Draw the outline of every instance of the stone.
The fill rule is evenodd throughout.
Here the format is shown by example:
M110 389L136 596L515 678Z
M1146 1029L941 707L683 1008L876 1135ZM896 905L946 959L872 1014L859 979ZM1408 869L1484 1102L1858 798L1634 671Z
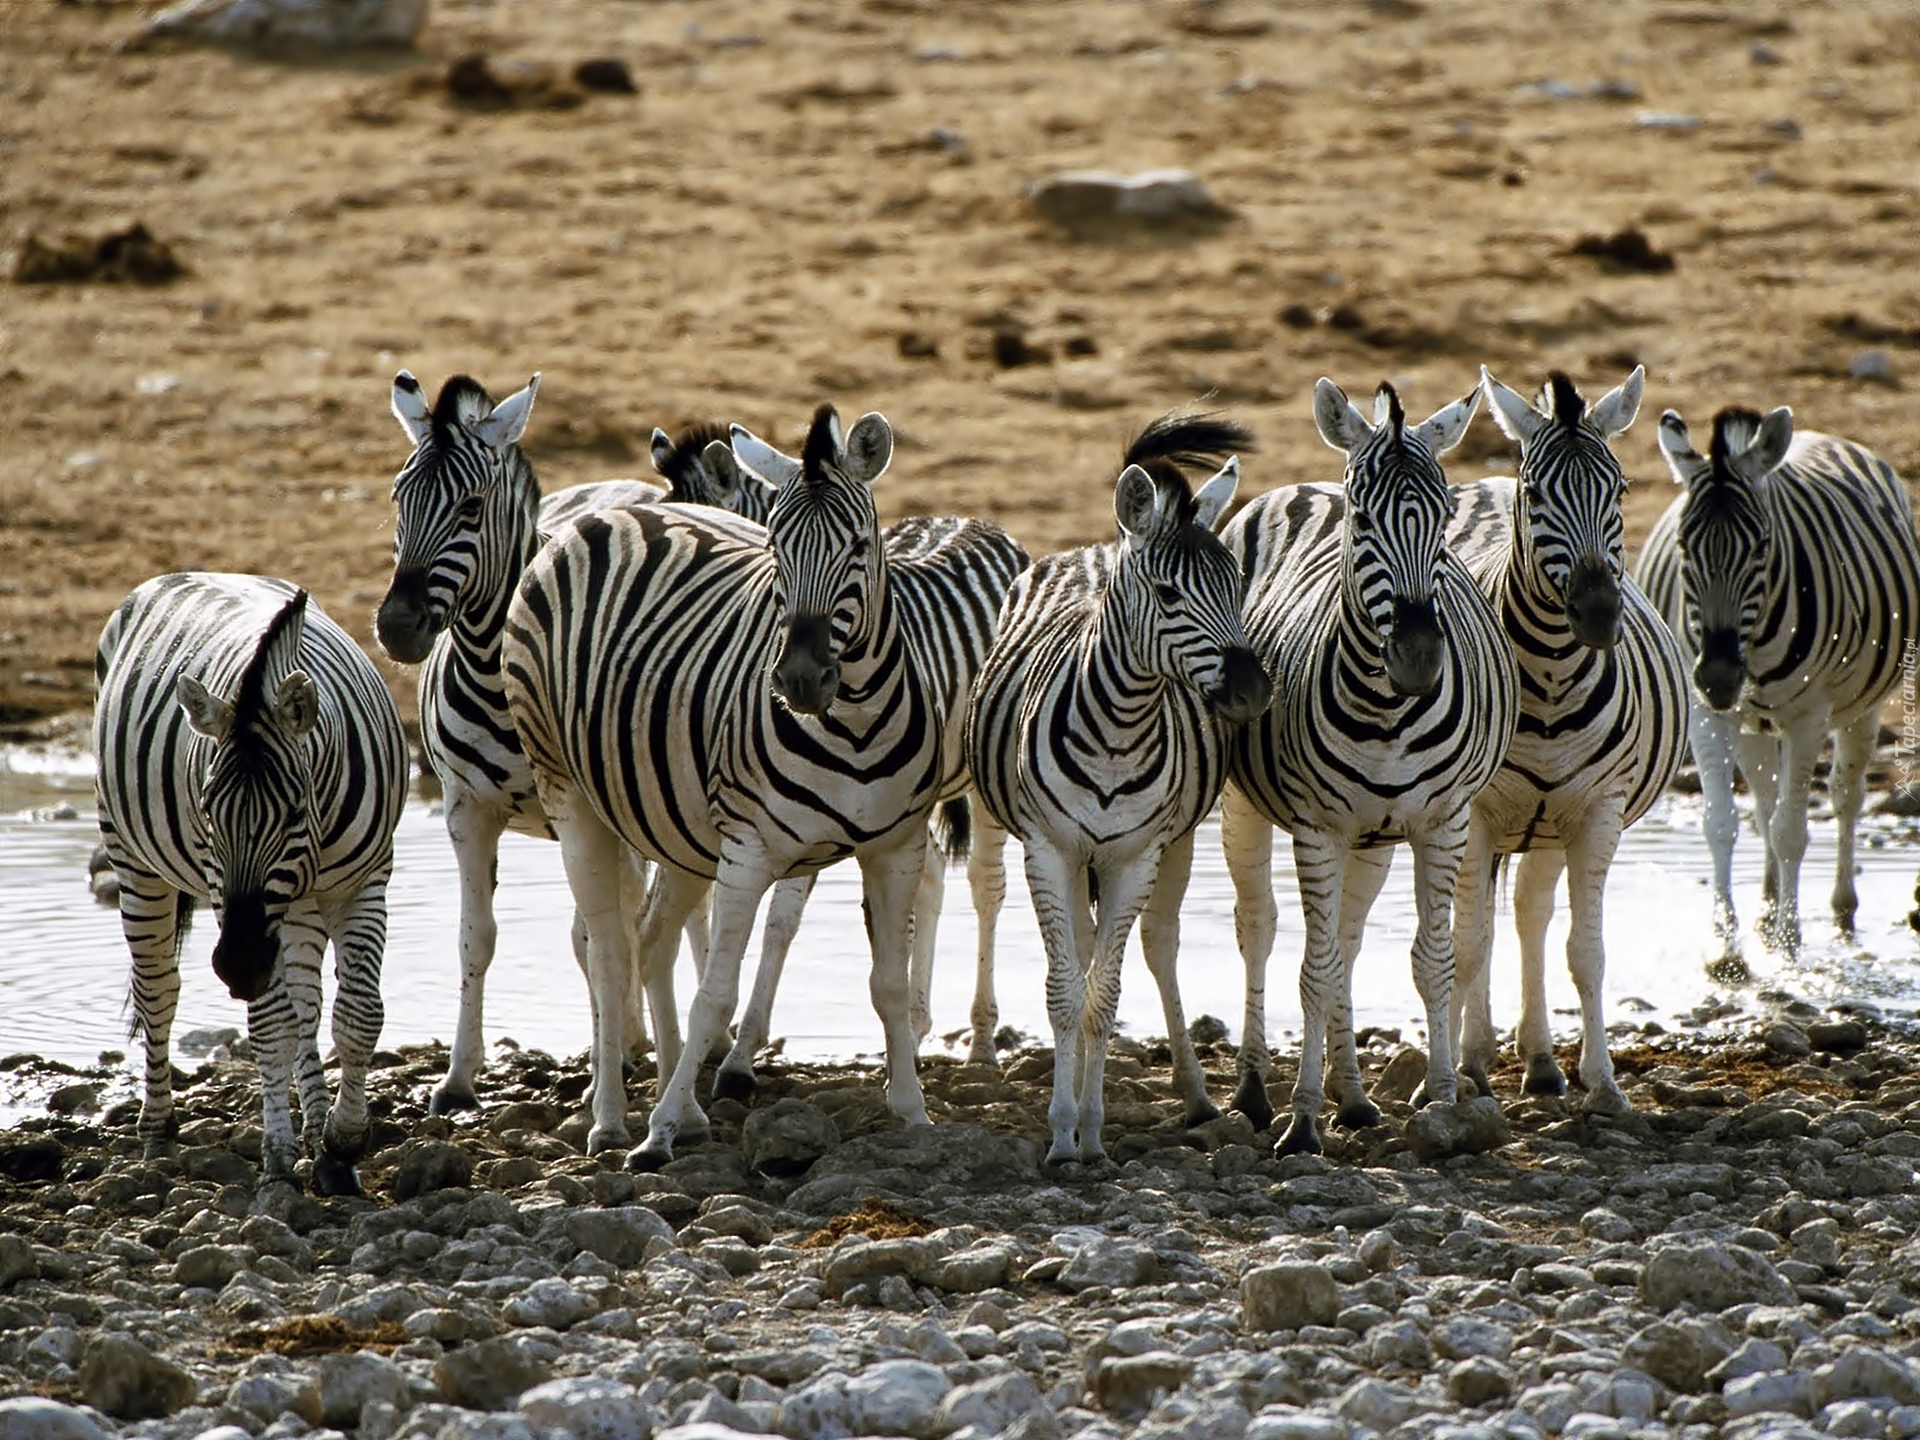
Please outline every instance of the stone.
M501 1336L451 1350L434 1364L433 1377L436 1386L451 1403L475 1410L496 1411L512 1407L523 1392L549 1379L552 1366L513 1336Z
M1349 1428L1346 1422L1334 1416L1286 1405L1268 1406L1253 1418L1246 1432L1246 1440L1348 1440Z
M192 1403L198 1396L198 1384L187 1370L155 1354L130 1334L102 1331L87 1344L78 1379L79 1394L90 1407L121 1420L141 1420L168 1416Z
M319 1390L312 1380L299 1374L281 1373L263 1373L243 1377L235 1381L225 1396L225 1409L239 1412L250 1420L255 1431L262 1429L287 1415L296 1416L309 1427L318 1427L322 1422L322 1407Z
M326 47L411 46L426 22L430 0L181 0L146 21L146 35L220 43L285 42Z
M981 1435L998 1435L1020 1420L1038 1417L1044 1426L1057 1427L1057 1412L1029 1375L1020 1371L1008 1371L952 1388L944 1397L935 1418L938 1430L943 1434L969 1426Z
M887 1360L867 1368L848 1381L845 1388L850 1423L855 1434L888 1435L929 1435L952 1382L939 1366L922 1360Z
M1415 1046L1402 1046L1390 1058L1371 1088L1372 1095L1377 1099L1408 1103L1425 1080L1429 1058L1425 1052Z
M32 1396L0 1400L0 1440L111 1440L112 1432L87 1410L52 1400Z
M839 1298L855 1285L872 1282L889 1275L902 1276L911 1281L920 1282L930 1277L939 1256L935 1245L923 1237L902 1237L875 1241L850 1238L836 1246L827 1263L822 1277L828 1296Z
M660 1419L634 1386L598 1376L575 1376L548 1381L523 1392L518 1400L517 1411L541 1431L559 1430L579 1440L647 1440Z
M1641 1370L1675 1391L1698 1394L1709 1389L1708 1374L1731 1354L1735 1344L1731 1333L1715 1321L1689 1318L1676 1321L1657 1321L1637 1332L1622 1350L1622 1363Z
M184 1286L220 1289L246 1267L239 1253L227 1246L205 1245L189 1249L181 1254L174 1265L173 1276L175 1282Z
M369 1350L325 1355L320 1360L316 1377L324 1424L356 1429L362 1428L364 1414L370 1404L386 1403L402 1412L411 1406L411 1392L407 1374L393 1361Z
M1006 1284L1019 1261L1019 1253L1010 1241L994 1240L972 1246L938 1261L929 1278L934 1287L951 1293L972 1294Z
M1446 1374L1446 1392L1449 1399L1460 1406L1475 1407L1505 1400L1513 1390L1513 1375L1504 1364L1483 1356L1476 1356L1456 1362Z
M1081 239L1099 238L1134 230L1214 228L1232 218L1233 210L1217 201L1193 173L1177 169L1157 169L1126 175L1090 170L1064 172L1033 183L1027 190L1028 203L1039 217Z
M839 1440L854 1433L847 1391L848 1377L838 1372L830 1372L791 1392L780 1401L776 1413L776 1429L791 1440Z
M1376 1368L1399 1367L1423 1372L1433 1363L1433 1353L1427 1337L1416 1325L1408 1321L1399 1321L1375 1326L1366 1335L1364 1350L1368 1363Z
M403 1147L391 1184L391 1192L394 1199L402 1202L441 1190L467 1187L472 1181L473 1163L471 1155L460 1145L448 1141L426 1138L409 1140Z
M750 1166L759 1172L782 1177L801 1174L841 1143L841 1135L833 1118L805 1099L788 1096L765 1108L750 1111L743 1127L743 1146Z
M1332 1276L1319 1265L1309 1262L1289 1261L1250 1270L1242 1279L1241 1294L1244 1325L1250 1331L1295 1330L1308 1325L1333 1325L1340 1310L1339 1290Z
M595 1302L564 1278L551 1276L534 1281L502 1307L502 1316L511 1324L525 1327L542 1326L563 1332L593 1314L597 1308Z
M16 1138L11 1135L0 1141L0 1176L21 1184L51 1183L61 1178L64 1162L64 1146L56 1137L45 1135Z
M1787 1366L1788 1358L1786 1350L1774 1341L1756 1337L1747 1339L1722 1361L1706 1373L1708 1385L1722 1389L1737 1379L1771 1370L1782 1370Z
M1335 1403L1334 1409L1348 1420L1381 1432L1390 1430L1406 1421L1419 1407L1417 1397L1405 1388L1371 1377L1361 1377L1348 1386Z
M1643 1271L1638 1289L1641 1301L1663 1315L1686 1303L1713 1313L1742 1303L1792 1304L1794 1289L1766 1257L1744 1247L1708 1242L1674 1245L1659 1250Z
M1111 1415L1129 1421L1141 1419L1164 1395L1177 1391L1194 1371L1195 1361L1162 1349L1135 1356L1111 1357L1102 1360L1095 1371L1091 1388L1098 1404Z
M1896 1405L1920 1405L1920 1376L1913 1361L1869 1347L1859 1346L1841 1352L1830 1362L1813 1370L1810 1393L1812 1403L1816 1410L1838 1400L1867 1398L1888 1401Z
M1513 1333L1502 1325L1469 1315L1456 1315L1440 1322L1430 1331L1429 1340L1434 1352L1443 1358L1458 1360L1480 1357L1504 1361L1510 1356L1515 1344Z
M1508 1143L1511 1135L1505 1116L1497 1100L1491 1097L1476 1097L1451 1104L1433 1103L1416 1112L1407 1122L1405 1134L1408 1145L1418 1160L1426 1164L1458 1155L1485 1153Z
M1803 1371L1771 1370L1745 1376L1732 1381L1724 1389L1723 1398L1729 1417L1734 1418L1766 1412L1781 1411L1805 1417L1812 1415L1811 1376Z
M38 1278L40 1272L39 1262L31 1243L19 1235L0 1232L0 1292L5 1290L21 1280Z
M1890 353L1885 348L1873 348L1854 354L1849 363L1849 377L1858 380L1866 380L1890 384L1894 377Z
M1101 1237L1081 1246L1057 1279L1062 1287L1076 1291L1099 1285L1114 1289L1122 1289L1157 1282L1161 1267L1153 1249L1137 1241L1118 1237Z
M580 1252L589 1252L621 1269L635 1268L645 1261L648 1242L657 1240L669 1245L677 1244L673 1228L654 1211L643 1206L635 1205L604 1209L580 1209L567 1215L563 1227L568 1240Z

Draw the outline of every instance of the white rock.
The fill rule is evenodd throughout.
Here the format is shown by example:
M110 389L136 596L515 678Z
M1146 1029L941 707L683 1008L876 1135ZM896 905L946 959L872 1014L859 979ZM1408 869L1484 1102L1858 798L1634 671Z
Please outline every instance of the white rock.
M1042 1426L1055 1424L1055 1408L1041 1393L1032 1378L1022 1372L1008 1372L970 1383L951 1390L942 1401L937 1417L938 1428L944 1432L968 1426L985 1435L996 1435L1027 1415L1035 1415Z
M1370 1377L1362 1377L1351 1384L1335 1403L1335 1409L1346 1419L1382 1432L1389 1431L1406 1420L1420 1407L1417 1397L1405 1388Z
M378 1401L393 1405L402 1412L412 1404L408 1374L392 1361L371 1351L326 1355L320 1361L317 1377L323 1422L335 1426L359 1428L365 1405Z
M1735 1418L1767 1411L1782 1411L1803 1416L1811 1413L1811 1377L1807 1372L1776 1370L1746 1376L1728 1383L1723 1394L1729 1417Z
M551 1380L522 1393L516 1408L531 1424L543 1430L560 1430L581 1440L647 1440L659 1419L635 1387L605 1378L586 1376Z
M1434 1327L1429 1338L1433 1351L1447 1359L1483 1357L1505 1362L1514 1348L1514 1335L1505 1326L1471 1316L1459 1315L1448 1318Z
M854 1434L911 1435L929 1431L952 1382L939 1366L918 1360L890 1360L867 1368L847 1383L845 1393Z
M1350 1428L1345 1421L1333 1416L1288 1406L1269 1406L1254 1417L1246 1431L1246 1440L1346 1440Z
M149 34L219 41L289 41L331 47L411 45L427 20L428 0L183 0L148 21Z
M533 1282L502 1306L502 1314L509 1323L520 1326L540 1326L563 1331L595 1312L595 1303L566 1280L558 1277L547 1277Z
M109 1440L113 1430L103 1424L96 1412L50 1400L33 1397L0 1400L0 1440Z

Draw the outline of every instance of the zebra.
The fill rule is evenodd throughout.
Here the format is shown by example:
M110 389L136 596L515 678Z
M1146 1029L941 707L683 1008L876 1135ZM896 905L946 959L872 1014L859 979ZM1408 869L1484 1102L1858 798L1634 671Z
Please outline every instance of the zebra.
M1628 482L1608 443L1633 424L1642 398L1645 368L1636 366L1623 383L1589 406L1565 373L1553 371L1535 404L1481 370L1481 390L1499 428L1520 447L1519 475L1458 487L1447 538L1500 618L1518 664L1521 684L1517 729L1500 770L1474 800L1454 902L1453 943L1456 960L1452 1028L1455 1063L1484 1095L1495 1050L1489 990L1496 868L1507 855L1521 854L1514 899L1522 952L1521 1016L1517 1034L1528 1093L1565 1094L1566 1081L1554 1058L1544 991L1546 934L1558 875L1567 870L1571 923L1567 954L1583 1016L1580 1073L1588 1110L1620 1114L1631 1107L1614 1079L1604 1022L1602 903L1609 868L1623 831L1649 810L1669 784L1684 755L1687 695L1684 659L1666 623L1625 572L1622 501Z
M221 924L212 967L234 998L245 1002L263 1085L263 1181L293 1181L301 1151L290 1116L289 1080L297 1080L313 1183L324 1194L360 1193L354 1164L365 1151L369 1127L364 1078L384 1020L380 983L393 844L407 785L407 751L398 711L383 681L359 647L299 589L285 581L245 575L178 573L151 579L130 593L104 627L95 657L98 697L93 728L100 835L119 882L119 909L133 964L134 1033L146 1041L145 1093L138 1128L151 1156L177 1133L168 1045L179 993L179 957L196 897L210 899ZM338 983L332 1036L340 1065L339 1094L331 1106L318 1048L322 953L333 942Z
M1194 492L1181 467L1217 459L1252 440L1240 425L1210 417L1170 414L1151 423L1130 443L1114 490L1119 541L1044 557L1015 583L969 708L966 745L979 796L999 823L1022 840L1029 888L1047 952L1047 1003L1055 1041L1048 1163L1102 1160L1103 1074L1119 996L1124 948L1137 915L1175 1053L1175 1081L1191 1124L1216 1116L1184 1022L1177 985L1178 912L1191 869L1194 828L1212 807L1224 781L1227 732L1267 708L1272 686L1247 641L1239 611L1244 583L1216 533L1238 484L1237 457Z
M729 506L763 520L769 496L739 475L723 427L695 426L676 442L656 428L650 442L651 460L670 488L627 479L566 488L543 499L533 467L520 447L541 378L496 404L478 381L460 373L447 378L430 407L416 377L401 369L392 384L391 409L414 448L393 482L397 516L392 580L376 614L376 636L387 655L403 664L423 663L419 684L424 757L443 785L445 821L459 872L461 984L458 1016L447 1075L430 1099L433 1114L476 1106L475 1080L484 1060L483 993L498 934L492 907L501 835L508 829L551 838L509 716L499 671L500 638L508 603L526 563L548 534L595 508L664 500ZM637 993L622 1002L630 1042L644 1033ZM691 931L696 958L704 954L704 930L695 916ZM585 934L576 917L573 946L584 970ZM629 874L636 909L643 879L636 865ZM678 1020L656 1016L656 1026Z
M1264 977L1277 919L1271 879L1272 825L1291 831L1307 934L1300 984L1305 1030L1290 1120L1277 1152L1318 1152L1323 1058L1333 1030L1328 1079L1339 1102L1339 1124L1360 1128L1380 1119L1362 1086L1351 1025L1351 976L1367 917L1400 840L1413 850L1418 927L1411 959L1431 1038L1426 1084L1431 1099L1451 1103L1457 1094L1449 1043L1453 957L1448 917L1468 826L1469 802L1497 771L1515 728L1518 682L1512 651L1491 608L1442 537L1453 504L1437 456L1459 442L1477 408L1479 389L1412 427L1391 384L1378 388L1372 423L1325 377L1314 389L1314 419L1324 442L1347 455L1345 485L1300 484L1263 494L1241 511L1222 535L1247 580L1246 633L1276 682L1277 698L1265 716L1232 737L1221 839L1236 896L1236 929L1247 972L1247 1005L1235 1105L1263 1130L1273 1119L1266 1092Z
M1657 520L1636 565L1641 582L1693 659L1690 737L1705 801L1703 828L1713 855L1715 928L1724 952L1715 966L1734 976L1744 973L1731 888L1731 860L1738 824L1731 795L1736 761L1753 794L1764 857L1761 928L1765 940L1790 951L1800 944L1798 881L1808 833L1806 808L1813 770L1827 734L1835 737L1830 796L1840 832L1832 908L1840 932L1852 934L1857 904L1854 880L1855 830L1863 799L1864 773L1877 741L1880 709L1920 639L1920 551L1911 504L1901 479L1883 459L1851 440L1793 428L1791 411L1727 408L1716 414L1708 455L1693 451L1685 421L1673 409L1662 413L1658 438L1673 479L1684 491Z
M931 1031L931 977L938 922L943 907L945 862L966 860L976 921L975 995L970 1010L969 1065L997 1068L998 1011L994 980L997 923L1005 898L1004 829L965 798L944 800L916 904L910 967L911 1014L916 1035L923 1041ZM903 622L924 653L940 653L942 665L962 674L977 674L994 636L1000 609L1013 578L1031 562L1023 548L1008 554L1009 568L976 570L973 589L957 589L944 572L914 562L936 553L966 522L955 519L909 516L884 528L883 540ZM753 1088L752 1060L769 1038L775 991L815 876L807 875L779 882L770 902L754 984L733 1044L716 1076L716 1095L743 1099ZM765 510L778 489L800 475L800 463L742 427L732 427L742 483L756 489L756 503ZM965 724L965 707L956 707L948 723L957 729Z
M950 715L964 704L973 676L944 670L905 624L879 528L870 487L892 459L892 427L876 412L845 429L832 405L820 406L807 433L799 476L778 489L767 528L712 509L645 505L593 513L554 537L527 568L508 613L502 663L511 715L557 837L576 904L588 924L590 981L597 995L616 995L628 965L617 878L623 842L658 863L658 881L638 933L639 961L657 1015L671 975L663 943L716 883L707 962L677 1055L660 1045L663 1082L645 1140L626 1161L647 1170L667 1162L677 1135L705 1132L708 1123L693 1094L699 1062L734 1012L741 961L759 900L772 882L852 856L861 864L873 965L869 991L886 1033L889 1108L909 1124L928 1124L908 1003L907 957L932 808L968 783ZM957 521L943 546L914 562L971 589L970 574L1016 570L1021 551L997 525ZM614 1019L605 1002L596 1007L591 1152L628 1143Z

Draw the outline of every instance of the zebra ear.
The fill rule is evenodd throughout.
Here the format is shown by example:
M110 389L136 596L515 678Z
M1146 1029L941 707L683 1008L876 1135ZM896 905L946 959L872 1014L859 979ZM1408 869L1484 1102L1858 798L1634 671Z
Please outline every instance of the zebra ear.
M501 401L488 416L473 427L476 436L495 449L502 449L519 441L525 431L541 377L536 371L526 387Z
M732 455L741 469L776 489L781 488L798 476L802 468L799 461L781 452L738 424L733 424L729 432Z
M418 381L409 370L401 369L394 379L391 398L392 411L413 445L419 445L431 431L431 418L429 405Z
M665 464L671 455L673 447L671 437L661 428L655 427L651 434L649 444L651 462L657 473L665 474Z
M1218 531L1237 489L1240 470L1238 456L1228 457L1222 468L1199 489L1194 498L1194 517L1196 522L1210 530Z
M316 684L306 672L297 669L290 672L280 683L273 698L272 709L276 723L292 739L302 738L313 728L319 716L319 696Z
M1793 437L1791 409L1783 406L1775 409L1763 419L1752 441L1733 461L1734 467L1748 482L1756 482L1779 466L1784 459Z
M223 741L232 731L235 715L232 705L216 696L194 676L181 674L176 683L176 694L191 727L197 733L217 741Z
M1480 374L1480 390L1486 397L1491 415L1499 429L1510 439L1524 447L1547 420L1524 396L1496 380L1483 365Z
M715 439L702 450L701 461L709 476L715 498L724 506L733 508L742 486L742 476L729 443Z
M1463 437L1478 407L1481 393L1477 386L1468 395L1436 412L1414 429L1414 433L1436 457L1454 447Z
M1336 384L1323 376L1315 384L1313 414L1318 432L1328 447L1350 454L1372 431L1374 427Z
M1683 417L1675 410L1669 408L1662 413L1657 433L1659 447L1668 464L1673 482L1678 485L1686 484L1690 474L1706 463L1691 445L1689 432Z
M1587 417L1603 436L1610 439L1622 433L1633 424L1642 400L1645 376L1644 365L1637 365L1623 383L1603 396L1588 409Z
M860 417L846 435L843 448L848 460L847 469L854 479L871 486L889 466L893 450L893 433L885 417L878 412L869 412Z
M1133 538L1144 539L1152 535L1160 524L1158 487L1145 470L1135 463L1126 467L1117 480L1115 492L1115 516L1123 532Z

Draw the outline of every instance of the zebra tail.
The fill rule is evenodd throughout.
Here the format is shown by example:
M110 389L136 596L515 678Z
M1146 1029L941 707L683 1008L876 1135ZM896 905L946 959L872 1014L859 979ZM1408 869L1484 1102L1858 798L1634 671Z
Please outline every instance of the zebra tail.
M972 840L971 811L968 800L963 796L943 801L939 809L937 846L949 864L961 864L969 858Z

